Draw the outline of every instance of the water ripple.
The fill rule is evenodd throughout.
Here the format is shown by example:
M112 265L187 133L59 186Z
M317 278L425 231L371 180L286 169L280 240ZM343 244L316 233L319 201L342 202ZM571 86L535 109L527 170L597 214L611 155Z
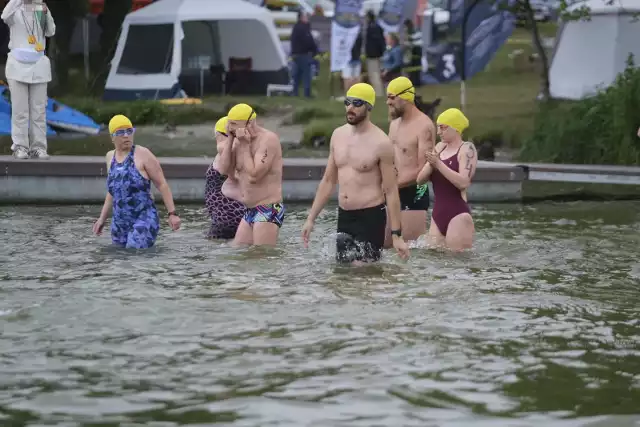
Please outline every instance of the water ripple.
M332 426L636 426L640 393L640 315L638 246L640 242L639 204L622 202L613 204L578 203L525 206L485 206L474 208L478 232L475 252L457 256L414 246L412 259L405 263L388 251L379 266L354 269L334 265L335 211L328 210L320 217L310 249L303 249L298 236L305 214L305 207L291 206L278 249L237 249L202 238L207 226L202 209L184 209L184 229L174 234L163 229L157 248L142 253L113 249L108 238L89 235L96 207L25 207L0 209L1 262L0 283L0 425L137 425Z

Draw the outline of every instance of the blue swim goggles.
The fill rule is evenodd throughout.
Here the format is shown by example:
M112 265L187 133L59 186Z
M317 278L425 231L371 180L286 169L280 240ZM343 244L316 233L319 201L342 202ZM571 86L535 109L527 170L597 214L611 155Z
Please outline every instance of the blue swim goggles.
M130 136L134 134L135 130L135 128L128 128L124 129L119 129L115 131L112 135L115 137L117 137Z

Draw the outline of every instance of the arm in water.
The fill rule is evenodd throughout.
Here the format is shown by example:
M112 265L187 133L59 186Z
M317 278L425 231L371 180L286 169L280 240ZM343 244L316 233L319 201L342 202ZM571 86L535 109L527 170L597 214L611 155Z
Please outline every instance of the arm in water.
M386 135L380 146L379 164L382 181L382 186L384 191L392 232L395 230L401 230L401 205L399 196L395 166L395 155L393 145ZM402 237L394 234L392 235L393 245L399 254L401 258L406 259L409 255L409 251Z
M280 145L280 142L275 134L269 133L260 143L254 155L252 157L249 143L245 140L241 140L240 149L243 167L249 176L251 183L256 183L266 175L270 171L277 152L276 144Z
M472 142L463 143L463 147L460 151L459 157L461 158L459 172L453 171L441 162L438 162L438 169L440 173L460 190L466 190L471 185L471 181L475 173L477 165L477 157L475 147Z
M102 230L111 210L112 210L113 198L111 194L107 191L105 199L100 215L98 219L93 226L93 230L94 234L98 235L102 235ZM111 163L114 153L113 149L107 153L105 157L107 166L107 171L109 171Z
M149 150L144 147L139 146L138 149L144 154L143 161L143 167L150 179L154 184L162 196L164 205L169 213L169 224L174 231L180 229L180 218L175 214L175 206L171 190L164 176L160 163L154 154Z
M313 203L302 231L302 236L305 246L308 246L309 239L315 220L326 204L334 190L338 180L338 172L334 157L334 147L333 143L335 132L335 130L330 143L330 151L323 177L319 183Z

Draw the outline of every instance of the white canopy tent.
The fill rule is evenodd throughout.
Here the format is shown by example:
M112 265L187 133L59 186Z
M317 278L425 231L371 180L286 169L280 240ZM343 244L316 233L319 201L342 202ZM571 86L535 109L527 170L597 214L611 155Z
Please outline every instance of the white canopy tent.
M551 98L576 100L593 95L601 88L606 88L613 83L620 72L624 71L628 55L632 52L636 66L640 64L640 22L635 15L640 12L640 0L615 0L611 5L605 0L589 0L573 4L568 11L585 7L590 10L590 20L567 21L562 23L559 29L549 72Z
M285 84L289 82L287 63L273 20L268 10L242 0L160 0L127 15L125 19L106 83L104 98L112 100L141 99L160 99L176 97L183 88L189 96L198 96L202 93L220 93L224 92L265 94L268 83Z

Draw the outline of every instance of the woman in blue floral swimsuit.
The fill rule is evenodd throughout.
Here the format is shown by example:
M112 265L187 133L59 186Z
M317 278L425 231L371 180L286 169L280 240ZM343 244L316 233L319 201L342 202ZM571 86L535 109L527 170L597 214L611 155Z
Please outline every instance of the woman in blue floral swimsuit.
M111 234L113 243L122 247L140 249L149 248L154 245L160 228L158 215L151 190L152 181L158 189L168 210L168 222L174 231L180 228L180 219L176 212L171 191L167 183L157 158L147 148L133 145L134 128L130 120L122 115L116 115L110 120L109 129L115 148L106 155L108 172L107 183L107 196L100 216L93 226L94 233L100 236L110 210L112 210Z

